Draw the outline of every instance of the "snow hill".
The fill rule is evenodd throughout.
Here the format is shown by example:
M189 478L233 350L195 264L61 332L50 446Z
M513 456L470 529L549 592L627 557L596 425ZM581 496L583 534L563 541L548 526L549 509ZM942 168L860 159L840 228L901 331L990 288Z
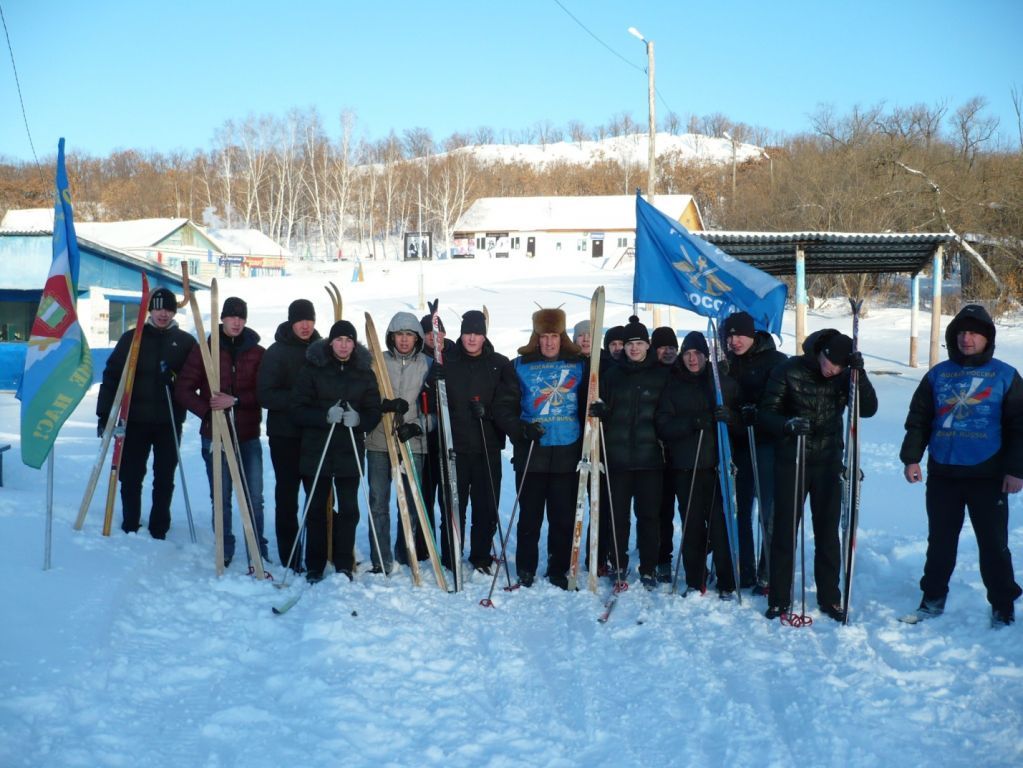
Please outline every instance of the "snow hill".
M880 397L880 413L863 423L863 503L852 623L846 628L816 614L811 555L807 562L812 628L792 629L764 619L765 600L746 596L742 605L630 589L605 626L595 622L607 591L566 593L543 583L511 593L497 591L493 610L478 606L490 585L474 579L461 594L443 594L424 572L424 587L413 588L403 570L389 577L360 574L354 584L335 576L314 587L283 617L270 612L303 583L283 591L245 576L240 557L222 578L214 577L208 496L195 419L186 422L183 463L201 540L190 545L180 485L168 541L154 541L147 534L100 536L101 502L95 500L82 533L71 528L95 451L95 387L65 426L56 449L52 570L43 572L46 476L19 463L19 406L10 393L0 394L0 442L9 443L0 502L0 534L7 573L0 587L6 618L0 637L0 764L6 768L210 766L503 766L876 765L1011 766L1023 765L1023 646L1020 625L992 631L972 533L967 523L945 617L910 628L895 619L916 606L926 538L923 487L906 485L897 456L907 404L925 368L907 368L909 311L871 306L860 331L868 369ZM322 331L330 326L325 279L340 282L347 315L362 332L362 311L370 311L381 329L398 309L418 312L418 270L423 267L427 297L439 296L447 328L457 331L459 311L487 305L496 348L509 355L526 340L535 305L564 306L571 324L583 318L594 286L608 286L607 324L622 322L631 311L631 273L604 271L592 262L533 263L480 261L366 265L366 282L349 284L349 272L223 282L220 293L248 299L251 324L268 344L293 298L314 299ZM1023 327L1014 321L999 327L998 355L1019 367ZM810 312L809 329L851 326L847 311L837 304ZM1018 569L1023 556L1022 497L1011 498L1010 541ZM507 522L515 489L506 452L500 515ZM264 449L268 536L272 539L272 468ZM704 329L704 319L678 311L679 330ZM369 559L365 515L357 532L361 560ZM793 352L793 319L785 317L784 350Z

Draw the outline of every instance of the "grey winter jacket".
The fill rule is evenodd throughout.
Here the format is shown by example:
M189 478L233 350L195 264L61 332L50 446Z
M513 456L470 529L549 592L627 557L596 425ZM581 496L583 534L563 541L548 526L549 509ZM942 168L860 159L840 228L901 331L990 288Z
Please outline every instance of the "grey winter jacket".
M399 312L392 319L387 328L385 339L386 348L383 355L394 396L408 401L409 409L403 418L405 423L417 423L423 428L424 436L414 438L406 443L413 453L425 454L427 450L425 435L428 426L421 417L421 393L430 368L430 360L422 353L423 341L420 323L415 316L407 312ZM399 355L394 346L394 335L401 330L416 333L417 340L412 353L406 356ZM369 451L387 452L384 420L367 436L366 446ZM373 368L379 379L379 373Z

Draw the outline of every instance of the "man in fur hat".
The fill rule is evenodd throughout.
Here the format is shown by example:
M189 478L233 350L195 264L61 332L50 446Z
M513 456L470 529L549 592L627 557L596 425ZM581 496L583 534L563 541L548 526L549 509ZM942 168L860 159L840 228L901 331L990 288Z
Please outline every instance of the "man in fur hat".
M912 399L905 425L906 434L900 453L908 483L918 483L924 479L920 464L925 449L929 453L926 486L926 506L928 518L928 548L920 586L923 593L918 615L928 617L940 615L944 609L949 582L955 566L959 536L967 509L978 544L981 575L991 607L991 624L996 627L1014 623L1014 602L1022 593L1016 581L1008 543L1008 494L1023 490L1023 380L1014 368L994 358L996 327L987 312L979 305L966 305L948 325L945 338L949 358L926 373Z
M172 406L168 396L195 342L194 337L179 328L174 318L177 310L176 297L171 290L160 287L151 293L148 305L149 315L142 330L130 408L125 433L119 478L122 509L122 530L131 534L141 528L141 494L150 452L153 451L153 468L152 501L147 530L153 538L164 539L171 523L170 510L178 459L175 440L179 439L186 412L182 406ZM120 337L105 367L97 401L98 434L102 436L113 407L113 401L130 349L134 330L129 330Z
M501 428L513 442L516 483L521 489L517 535L516 567L520 583L527 587L533 585L538 565L538 542L546 509L548 528L547 553L547 579L554 585L566 589L571 550L585 405L585 396L588 367L579 347L567 337L565 313L560 309L540 309L532 315L532 333L528 342L518 349L519 356L511 363L515 376L508 379L495 404L495 415Z

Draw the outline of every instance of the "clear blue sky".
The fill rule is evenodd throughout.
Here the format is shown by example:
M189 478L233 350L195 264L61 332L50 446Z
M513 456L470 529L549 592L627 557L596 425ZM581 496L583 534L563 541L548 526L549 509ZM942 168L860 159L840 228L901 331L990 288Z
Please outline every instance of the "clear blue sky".
M973 96L985 97L1007 143L1017 136L1010 88L1023 88L1023 0L891 0L778 2L669 0L560 0L606 47L592 37L553 0L395 0L250 2L114 0L0 0L14 53L35 148L41 160L54 154L59 135L67 138L69 153L105 154L117 148L168 150L210 148L215 131L226 120L316 106L334 137L343 108L357 113L356 137L374 140L420 125L437 139L488 124L499 138L546 119L562 127L575 118L592 127L625 110L643 126L647 118L644 44L625 33L633 25L655 43L659 118L669 109L683 116L721 112L732 119L788 133L807 130L818 104L832 104L840 114L855 105L961 104ZM5 42L0 37L0 156L19 161L32 159Z

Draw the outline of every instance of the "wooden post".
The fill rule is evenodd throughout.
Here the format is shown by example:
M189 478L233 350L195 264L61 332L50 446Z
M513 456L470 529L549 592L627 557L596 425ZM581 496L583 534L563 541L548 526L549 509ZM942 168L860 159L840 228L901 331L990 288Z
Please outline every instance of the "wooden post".
M796 272L795 276L796 286L796 346L794 354L801 354L802 344L806 337L806 306L807 302L805 272L805 252L802 247L797 246L795 257Z
M939 362L941 327L941 310L943 263L943 245L938 245L935 249L932 268L932 299L929 362L929 368L933 368Z
M912 275L911 282L911 313L909 366L914 368L919 367L918 359L919 313L919 273Z

